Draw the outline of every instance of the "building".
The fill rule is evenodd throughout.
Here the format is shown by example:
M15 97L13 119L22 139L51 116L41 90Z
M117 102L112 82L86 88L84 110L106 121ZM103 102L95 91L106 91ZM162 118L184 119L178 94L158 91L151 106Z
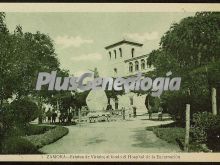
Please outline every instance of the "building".
M138 73L139 72L145 73L153 69L153 67L148 65L147 63L148 55L144 54L144 50L142 49L143 45L143 44L126 40L122 40L122 41L115 43L105 47L105 48L107 52L107 59L108 63L109 75L107 76L116 77L126 77L134 75ZM113 109L122 109L120 108L124 107L127 109L133 109L133 107L137 107L137 114L140 114L147 113L147 109L145 103L147 94L139 95L138 94L133 92L130 92L126 94L121 96L118 96L118 99L111 99L110 102L111 106L112 104Z

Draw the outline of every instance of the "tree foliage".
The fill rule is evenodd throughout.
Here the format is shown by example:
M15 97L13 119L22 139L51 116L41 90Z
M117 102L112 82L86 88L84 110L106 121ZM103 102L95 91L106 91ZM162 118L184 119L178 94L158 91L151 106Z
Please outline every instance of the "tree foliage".
M63 109L68 109L72 100L71 92L57 91L47 91L45 85L41 91L35 91L36 84L39 71L40 72L46 72L57 71L57 75L63 77L69 76L68 71L60 69L60 65L56 55L52 40L49 36L38 31L35 33L27 32L23 32L22 26L18 25L13 32L9 32L5 22L5 13L0 13L0 71L0 110L6 115L4 119L8 119L9 122L13 117L13 112L20 114L19 112L25 111L27 109L32 110L29 106L27 100L25 100L27 96L31 98L37 105L39 111L35 111L34 108L32 113L35 117L35 112L38 112L38 116L43 114L42 107L43 103L51 104L55 107L57 103L53 100L58 100ZM11 103L12 109L7 106L10 100L15 100L17 101ZM25 116L18 116L19 120L21 120L20 118L24 117L24 122L29 122ZM6 121L1 120L0 123L3 121L3 123L7 124ZM35 118L29 116L32 120ZM23 104L23 110L21 105L19 104ZM30 106L33 104L30 102ZM6 109L7 113L4 113ZM18 109L15 107L18 106Z
M210 92L210 88L218 82L220 82L220 69L219 64L220 58L219 54L220 50L220 13L214 12L204 12L200 13L196 13L195 16L184 18L178 23L173 24L161 39L160 48L151 52L147 62L153 64L156 69L153 71L153 75L158 76L164 76L169 70L173 73L171 77L180 76L182 79L180 91L174 92L164 92L161 97L162 101L170 113L183 120L184 116L185 103L190 103L193 112L200 111L210 111L211 107Z
M38 72L55 70L59 69L59 63L54 50L53 43L49 36L39 32L33 33L27 32L23 33L22 28L19 24L14 31L14 33L10 33L5 23L5 13L1 13L0 16L0 60L0 86L1 106L9 97L10 99L13 95L18 98L29 95L34 93Z

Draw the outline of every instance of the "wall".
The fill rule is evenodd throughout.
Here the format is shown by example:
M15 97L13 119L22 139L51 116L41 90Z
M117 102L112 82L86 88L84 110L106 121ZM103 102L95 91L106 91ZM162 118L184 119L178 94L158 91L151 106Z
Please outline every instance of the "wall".
M142 55L141 52L142 51L141 47L139 47L131 45L126 44L122 44L122 45L117 46L113 48L109 49L106 51L106 55L108 63L108 67L107 67L109 70L109 76L116 77L123 76L127 75L127 74L129 70L128 65L123 61L132 58L132 54L131 51L133 47L134 49L134 57L136 57ZM122 57L120 57L120 53L119 48L121 48L122 52ZM116 51L117 56L115 60L115 57L114 50L116 50ZM114 68L118 69L117 70L117 73L114 72ZM111 53L111 58L110 60L109 53L110 51Z

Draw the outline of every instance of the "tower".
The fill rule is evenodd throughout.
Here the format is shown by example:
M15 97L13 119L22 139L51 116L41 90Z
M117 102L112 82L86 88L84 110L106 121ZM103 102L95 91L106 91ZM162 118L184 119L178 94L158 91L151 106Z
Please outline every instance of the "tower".
M115 43L105 47L106 50L108 66L105 67L109 69L109 75L107 76L114 77L126 77L134 75L138 73L139 72L143 72L141 73L147 72L152 69L154 69L152 67L147 65L147 61L148 55L143 52L142 48L143 44L135 42L128 41L126 40L122 40L122 41ZM145 103L146 98L147 94L144 94L140 96L135 93L131 92L122 95L117 96L117 103L115 99L111 99L111 103L110 104L112 105L113 109L122 109L123 106L126 110L131 109L134 107L138 110L137 111L138 114L143 114L147 112L147 109Z
M143 44L135 42L128 41L126 40L122 40L122 41L115 43L105 47L105 48L107 52L107 57L109 66L110 74L109 76L115 77L119 77L127 76L128 74L129 68L127 64L125 62L126 60L131 59L137 57L140 52L141 49L140 49L143 45Z

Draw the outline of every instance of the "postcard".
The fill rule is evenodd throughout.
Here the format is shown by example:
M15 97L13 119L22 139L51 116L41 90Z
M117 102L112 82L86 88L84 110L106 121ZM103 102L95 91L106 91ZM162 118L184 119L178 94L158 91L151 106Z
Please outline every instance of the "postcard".
M209 161L220 162L220 4L161 4L141 3L113 4L48 3L0 3L0 161L82 161L127 162L131 161L142 162L148 161L181 162L187 161L204 162Z

